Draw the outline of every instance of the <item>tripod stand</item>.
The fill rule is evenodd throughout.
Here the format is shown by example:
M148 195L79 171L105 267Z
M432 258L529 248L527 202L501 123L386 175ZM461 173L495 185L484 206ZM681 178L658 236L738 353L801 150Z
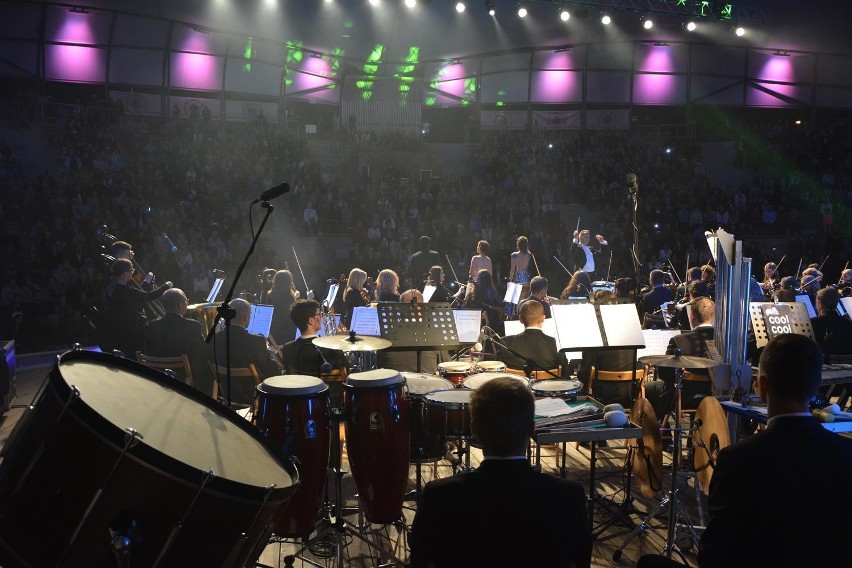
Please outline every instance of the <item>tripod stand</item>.
M332 486L331 507L326 507L325 515L323 521L326 526L314 537L305 541L301 547L294 553L284 557L284 565L291 568L297 558L311 565L320 568L325 566L303 556L305 550L323 547L333 548L336 568L344 567L343 549L347 544L346 535L353 537L361 541L380 556L383 551L373 542L364 536L359 528L344 520L343 515L342 477L346 474L342 469L342 445L340 437L340 430L342 410L334 407L331 411L332 430L331 435L331 454L333 462L331 468L334 478L334 482ZM398 558L387 564L379 564L374 568L381 568L399 565L402 563Z
M682 431L679 412L677 413L674 427L672 431L673 440L671 470L671 485L669 490L655 507L631 533L613 554L613 559L618 560L621 556L623 550L634 537L649 528L653 528L651 522L658 513L669 507L666 537L666 544L661 554L670 559L675 552L684 564L687 564L685 556L675 542L675 536L679 518L688 529L694 542L698 542L698 536L689 518L686 514L680 502L678 495L680 490L677 485L678 473L682 448ZM681 409L682 383L684 373L683 369L678 367L675 371L675 409Z

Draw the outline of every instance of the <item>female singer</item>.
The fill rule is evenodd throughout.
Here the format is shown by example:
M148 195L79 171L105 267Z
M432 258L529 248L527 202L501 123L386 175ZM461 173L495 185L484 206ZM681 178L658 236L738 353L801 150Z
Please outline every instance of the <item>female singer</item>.
M292 273L288 270L277 270L272 278L271 285L267 293L267 301L274 306L273 315L270 330L270 334L278 345L283 345L295 338L296 326L291 317L290 312L291 307L298 297L298 293L295 290Z
M483 309L483 316L485 323L500 335L503 335L505 330L502 315L504 313L500 306L502 299L494 286L492 276L490 272L486 270L480 270L475 279L473 290L465 299L464 304L464 308Z
M528 240L526 236L518 236L516 243L517 250L511 254L511 259L509 277L509 281L524 284L528 284L531 278L529 267L532 260L532 254L529 250Z
M592 293L592 286L591 279L588 273L582 270L578 270L573 273L572 277L567 286L563 290L560 295L560 299L577 298L589 298Z
M485 240L479 240L476 250L477 254L471 258L469 273L469 279L473 280L479 272L479 271L484 269L493 274L493 268L492 261L488 255L490 251L490 244Z
M379 272L377 280L377 285L374 294L376 301L383 302L400 302L399 285L399 278L395 271L389 269L385 269Z
M350 271L343 297L345 308L343 323L346 329L349 329L354 308L365 306L368 304L370 298L369 294L364 288L367 278L367 273L359 268L354 268Z
M443 284L445 277L444 271L440 265L436 265L431 267L427 281L427 285L435 286L436 289L430 298L429 302L432 303L438 302L443 303L450 303L454 299L451 293Z

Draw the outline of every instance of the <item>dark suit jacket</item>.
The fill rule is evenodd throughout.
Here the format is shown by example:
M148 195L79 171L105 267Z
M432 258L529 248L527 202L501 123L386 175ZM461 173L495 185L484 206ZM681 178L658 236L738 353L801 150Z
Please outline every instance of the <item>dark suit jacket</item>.
M238 368L247 367L251 364L255 364L261 381L268 377L281 374L281 370L268 352L266 339L262 335L249 334L245 328L232 324L230 334L231 368ZM241 378L233 380L231 396L231 401L244 404L250 404L254 396L255 384L247 379ZM215 343L216 359L218 365L225 366L226 362L225 339L225 330L217 332L211 346ZM225 377L219 376L220 386L222 396L226 392Z
M709 488L709 522L700 543L698 559L700 567L811 566L818 562L818 558L842 550L852 534L852 516L846 510L852 498L852 441L825 430L815 419L808 417L785 417L774 420L765 431L721 451ZM840 556L836 563L845 564Z
M592 542L589 522L585 507L585 495L581 484L535 472L525 460L484 460L478 469L428 483L419 500L410 538L411 564L415 568L433 566L437 568L481 566L493 567L526 566L539 568L576 566L585 567L590 565Z
M659 309L662 304L673 300L674 294L667 286L659 286L654 288L642 296L642 307L644 313L649 313Z
M545 318L551 318L552 314L551 307L549 303L543 302L537 298L533 296L529 296L518 304L518 308L519 312L522 304L528 301L533 301L537 302L542 305L543 311L544 309Z
M287 373L320 376L323 362L322 356L334 369L347 368L348 362L342 351L316 347L312 342L313 338L301 338L288 342L282 347L282 357ZM318 352L323 353L321 357Z
M144 330L145 354L157 357L173 357L186 354L189 360L195 387L206 394L212 394L213 376L209 365L202 327L199 321L183 317L177 314L167 313L162 317L147 323Z
M441 258L439 252L432 250L426 252L420 251L414 253L410 258L409 263L408 276L412 279L411 286L421 291L424 287L424 282L427 278L427 274L433 265L441 265Z
M599 243L593 237L590 241L588 246L593 255L595 266L595 270L589 274L599 273L605 276L606 268L601 266L601 259L605 257L606 246ZM580 244L574 244L571 250L571 257L575 270L580 270L586 265L586 255Z
M532 328L526 328L521 334L504 337L502 341L507 347L528 358L533 359L541 369L553 369L559 366L561 358L556 348L556 343L555 339L544 334L540 329ZM509 367L523 370L526 362L505 349L500 348L499 353L500 360L504 362Z
M826 315L821 315L811 320L815 338L826 356L837 355L848 355L852 354L852 321L833 313Z

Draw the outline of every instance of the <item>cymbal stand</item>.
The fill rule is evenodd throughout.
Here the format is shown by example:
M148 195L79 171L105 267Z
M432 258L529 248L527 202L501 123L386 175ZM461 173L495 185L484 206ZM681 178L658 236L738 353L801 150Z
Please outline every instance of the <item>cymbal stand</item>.
M312 538L304 541L301 547L294 553L284 557L284 566L293 567L296 558L310 565L320 568L327 568L327 564L321 564L309 558L302 556L305 551L317 547L333 547L335 561L334 566L340 568L344 567L343 549L348 543L347 535L358 539L366 545L380 557L383 551L373 542L364 536L358 528L347 522L344 518L342 487L342 479L346 472L342 468L342 444L340 438L340 429L342 410L335 408L331 410L332 429L331 434L331 441L332 471L334 475L332 502L333 510L327 510L327 516L323 521L327 526ZM381 568L399 565L399 561L386 564L379 564L374 568Z
M680 490L677 486L678 473L682 449L682 435L681 418L678 413L672 433L673 439L671 470L671 482L670 489L655 507L646 516L613 554L613 559L618 560L621 556L623 550L634 537L648 528L654 528L651 523L658 513L669 507L666 535L666 544L661 554L671 559L672 553L676 553L684 564L688 564L684 554L675 542L678 520L681 519L681 524L686 526L692 537L692 542L698 542L699 539L694 527L680 502L678 494ZM675 372L675 408L681 408L683 369L677 368Z

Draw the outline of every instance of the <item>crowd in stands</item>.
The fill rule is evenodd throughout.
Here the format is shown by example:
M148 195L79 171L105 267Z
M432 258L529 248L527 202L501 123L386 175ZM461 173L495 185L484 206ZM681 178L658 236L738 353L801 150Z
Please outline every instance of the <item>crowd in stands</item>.
M567 264L575 220L566 216L567 204L578 203L597 213L600 226L582 227L604 235L615 252L609 278L633 274L629 252L631 206L623 176L630 171L639 176L639 253L645 273L671 260L680 272L688 253L692 266L710 259L703 232L718 225L746 240L758 274L764 258L782 255L749 241L753 237L788 237L791 255L819 261L828 247L844 253L838 234L849 234L849 206L852 195L847 135L841 120L823 126L772 124L755 126L752 136L769 141L764 147L749 139L741 142L739 159L756 170L752 182L742 187L716 186L702 164L701 146L693 141L663 142L616 132L582 132L554 141L524 132L495 132L470 150L468 171L420 181L385 164L362 163L353 152L342 152L334 165L310 156L305 140L273 122L229 123L212 120L208 112L176 119L141 118L111 104L111 112L78 112L44 125L45 147L56 156L51 170L23 175L13 146L0 142L0 205L2 209L4 266L0 302L0 334L18 340L20 352L94 343L95 333L85 317L100 303L108 266L101 254L111 235L132 244L140 264L185 290L193 303L208 292L215 267L232 275L252 242L246 207L262 190L287 180L293 189L275 215L299 243L309 243L308 279L318 283L357 266L372 274L390 267L405 278L407 261L422 233L432 237L432 247L453 263L461 281L467 278L467 264L480 238L490 241L496 283L504 282L517 235L527 235L541 272L550 279L552 296L569 278L553 257ZM283 269L291 244L262 238L245 272L241 288L256 289L254 276L267 266ZM418 148L392 136L367 136L370 148ZM794 233L807 214L822 220L817 232ZM256 231L261 215L254 210L253 227Z

